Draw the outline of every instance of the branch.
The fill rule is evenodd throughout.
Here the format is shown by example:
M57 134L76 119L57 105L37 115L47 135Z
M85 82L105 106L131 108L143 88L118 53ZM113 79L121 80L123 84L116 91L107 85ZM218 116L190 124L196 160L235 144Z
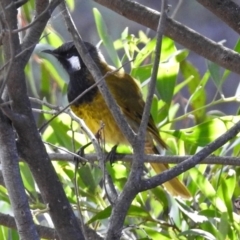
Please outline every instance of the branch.
M13 130L12 124L9 119L5 116L1 110L0 111L0 155L2 171L3 175L4 183L8 191L10 201L16 221L16 223L19 233L21 239L31 240L32 239L40 239L35 228L29 206L28 199L26 195L21 176L18 161L18 157L16 144L15 139L15 134ZM10 3L7 1L1 1L0 4L2 29L7 30L11 32L12 26L16 25L17 13L16 9L14 7L7 10L4 8ZM14 40L10 32L10 34L5 35L3 39L3 46L4 54L5 58L9 59L13 59L15 54L15 49ZM7 71L4 81L8 81L7 80L12 70L13 62L11 62ZM5 101L8 99L7 90L5 90L2 97Z
M239 61L240 63L240 55L232 50L217 43L201 35L193 30L170 18L167 18L166 22L166 26L164 34L185 47L211 61L214 62L223 67L239 74L240 74ZM106 0L93 0L96 2L103 5L108 8L125 17L142 25L155 30L157 29L158 20L161 14L152 9L146 7L136 2L128 0L114 0L110 1Z
M230 27L240 34L239 21L240 23L240 9L239 5L234 2L230 0L220 0L222 1L216 0L197 0L197 2L198 2L203 5L203 6L214 14L218 17Z
M153 71L149 88L146 105L143 114L139 131L135 142L130 142L133 149L134 153L133 163L131 169L130 174L126 183L112 210L110 218L109 225L106 237L106 240L120 239L121 235L122 228L124 223L124 219L126 218L127 212L133 200L139 192L139 186L141 185L143 172L144 154L144 148L146 136L146 130L149 119L150 110L152 98L155 90L156 77L158 69L160 57L160 53L161 41L163 33L163 29L165 28L166 13L165 11L167 7L167 0L162 0L161 5L161 13L165 12L159 20L157 32L156 58L154 62Z
M18 230L20 235L22 239L39 239L38 235L35 229L27 198L21 177L19 168L17 151L16 146L15 137L11 124L7 118L0 112L0 146L1 144L0 152L1 164L3 176L4 183L8 191L9 196L11 204L16 221Z
M166 11L167 6L165 5L166 1L163 0L162 3L162 8L161 6L162 12L161 16L159 19L159 23L157 29L157 33L156 37L157 41L155 49L155 58L154 60L152 72L149 86L148 93L144 110L138 135L139 139L145 139L145 135L147 126L148 125L152 101L155 91L156 85L157 75L159 67L161 52L162 39L164 30L166 25L166 20L167 16Z
M36 15L35 20L37 17L38 21L33 20L35 23L29 30L23 40L23 41L21 45L21 49L23 50L27 49L28 50L24 52L24 54L21 58L21 63L24 68L29 59L36 44L38 43L41 36L45 28L47 23L50 18L52 13L62 0L52 0L49 4L49 0L39 0L35 2ZM29 46L33 46L33 47L29 49Z
M52 165L49 159L36 126L35 120L32 113L30 103L27 95L27 91L24 73L24 67L31 53L31 50L27 50L21 57L16 59L13 62L7 83L9 96L12 101L11 108L11 112L14 122L11 122L15 128L18 137L17 146L22 155L28 164L42 195L45 204L49 204L50 208L50 215L60 239L65 239L84 240L83 236L75 215L67 199L62 186ZM46 17L47 19L40 21L31 28L28 33L28 45L24 45L26 49L34 44L36 44L49 18ZM7 16L7 20L11 29L17 29L17 17L9 12ZM18 35L14 34L12 37L12 43L14 47L14 55L18 54L21 50ZM36 0L37 13L40 14L48 5L48 1L44 0ZM4 48L9 49L9 42L7 37L3 37L3 42ZM12 57L7 50L5 60L8 61ZM9 4L9 0L1 0L5 2L5 5ZM40 28L35 31L32 31L38 26ZM16 10L13 12L16 14Z
M56 231L55 229L39 225L35 225L38 233L41 238L48 239L54 239L58 240L59 239L56 233ZM0 213L0 225L13 229L17 229L14 217L12 217L12 216ZM86 226L87 238L86 240L103 240L95 231L90 228Z
M239 121L231 128L224 134L208 145L198 152L198 153L179 164L171 169L167 170L160 174L155 176L150 179L143 180L143 183L141 187L141 191L145 191L145 190L156 187L186 171L198 164L213 152L222 146L237 135L240 131L240 121Z
M96 86L98 87L114 117L117 122L121 128L123 124L123 133L127 132L127 138L133 139L133 131L129 127L114 99L110 93L105 82L103 77L100 71L92 59L90 55L86 50L83 42L71 18L71 16L65 4L63 2L60 6L65 20L67 25L68 29L73 37L74 43L88 69L91 73L96 83L102 82ZM117 197L117 193L113 183L110 176L106 170L105 165L105 159L103 154L101 150L94 144L95 151L96 149L97 155L99 159L99 163L104 176L104 186L109 200L111 204L115 203Z
M35 226L40 237L46 239L60 239L58 238L57 238L56 231L53 229L48 227L37 225L35 225ZM0 225L10 228L18 230L20 229L17 229L15 220L12 216L1 213L0 214ZM33 237L32 239L34 239Z
M144 159L146 164L147 163L155 163L174 164L178 164L194 156L164 156L152 154L153 155L146 155ZM208 164L208 165L212 164L216 165L233 166L240 166L240 158L238 157L229 157L213 156L209 156L205 158L198 164ZM48 153L49 157L51 160L62 161L66 161L73 162L74 160L74 155L69 153ZM125 162L129 162L131 163L133 159L133 155L131 154L116 154L116 159ZM85 159L92 164L96 161L98 155L94 154L87 154L84 156L84 160Z

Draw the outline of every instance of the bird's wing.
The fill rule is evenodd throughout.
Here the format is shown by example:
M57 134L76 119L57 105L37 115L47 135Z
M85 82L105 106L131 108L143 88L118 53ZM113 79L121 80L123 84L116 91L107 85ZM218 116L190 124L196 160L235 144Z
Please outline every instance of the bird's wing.
M142 96L138 83L129 75L122 71L119 71L113 74L112 74L106 78L106 82L112 94L123 113L126 117L133 130L137 131L141 121L144 109L145 103ZM158 130L155 125L152 116L150 116L147 128L148 133L151 133L155 141L162 147L166 148L166 145L162 139L160 138ZM118 82L121 81L121 84Z

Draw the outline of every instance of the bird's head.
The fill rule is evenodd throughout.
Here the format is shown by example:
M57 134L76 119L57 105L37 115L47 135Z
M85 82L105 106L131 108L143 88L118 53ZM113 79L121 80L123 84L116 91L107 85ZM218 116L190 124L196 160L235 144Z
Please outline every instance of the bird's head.
M86 67L74 44L72 41L70 41L65 43L59 47L53 50L47 49L48 50L43 50L42 52L50 54L57 58L57 59L62 65L69 74L79 71L83 68L87 68ZM97 48L93 45L91 43L85 42L84 42L87 52L91 55L92 59L96 62L101 61L101 57L99 52Z

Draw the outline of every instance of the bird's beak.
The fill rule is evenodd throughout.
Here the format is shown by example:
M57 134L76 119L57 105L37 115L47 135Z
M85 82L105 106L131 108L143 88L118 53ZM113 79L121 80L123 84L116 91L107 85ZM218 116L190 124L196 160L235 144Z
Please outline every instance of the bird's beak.
M46 53L51 55L55 57L55 58L59 58L60 57L59 54L54 52L54 50L47 49L40 52L45 53Z

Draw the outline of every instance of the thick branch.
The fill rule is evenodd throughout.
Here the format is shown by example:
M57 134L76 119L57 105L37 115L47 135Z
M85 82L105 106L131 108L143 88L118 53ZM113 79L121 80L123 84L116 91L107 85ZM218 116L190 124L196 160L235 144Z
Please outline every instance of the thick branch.
M56 231L55 229L39 225L35 225L38 233L41 238L48 239L59 239L56 233ZM15 220L12 216L0 213L0 225L17 230ZM103 240L103 238L99 236L96 232L87 226L85 226L86 228L87 240Z
M28 164L40 190L45 203L50 205L50 214L60 239L75 239L84 240L81 230L71 207L66 197L61 184L48 157L47 153L37 129L35 121L31 110L31 106L27 95L27 91L24 73L24 66L28 58L18 58L13 62L7 83L8 90L11 101L12 99L11 110L11 116L9 115L17 132L18 138L18 150L21 149L21 153ZM30 44L37 42L41 33L40 30L43 30L43 25L41 25L41 29L36 30L38 33L29 31L28 39ZM48 5L48 1L44 0L36 0L37 12L40 14ZM10 13L6 16L11 29L16 29L17 27L16 16ZM18 54L21 50L19 42L18 35L14 34L13 37L13 45L16 50L14 55ZM4 38L4 48L6 48L6 62L12 57L9 53L9 43L8 38ZM6 5L10 4L8 0L3 0ZM36 23L33 28L39 25ZM3 113L8 114L9 110ZM46 25L46 21L43 21Z
M223 67L239 74L240 74L239 61L240 63L240 55L233 51L203 36L191 29L168 17L164 34L185 47L193 51L207 59L212 61ZM106 0L93 0L96 2L105 6L110 9L127 18L138 23L155 30L157 29L158 20L160 16L159 12L132 1L128 0L114 0L110 1Z
M10 122L0 111L0 154L1 164L4 182L5 185L8 190L10 200L14 215L16 220L17 228L22 239L39 239L34 225L27 198L21 177L20 172L18 161L17 148L16 150L15 136Z
M15 139L15 134L10 120L0 111L0 155L3 177L5 185L8 191L11 204L16 221L16 223L21 239L35 239L39 239L31 214L27 198L21 177L20 172L18 161L18 157L16 144ZM4 57L12 60L16 52L15 48L15 44L14 44L17 39L13 38L10 32L13 27L17 25L17 12L14 5L6 10L6 6L10 3L7 1L0 2L2 30L10 33L3 38L3 43ZM10 64L5 77L8 78L12 69L12 64ZM8 98L6 89L1 96L5 101Z
M48 227L37 225L36 224L36 228L38 233L41 238L48 239L58 239L56 233L57 232L53 229ZM0 213L0 225L3 226L10 228L15 229L17 230L16 223L14 217L12 217L12 216ZM33 239L35 238L30 238Z

